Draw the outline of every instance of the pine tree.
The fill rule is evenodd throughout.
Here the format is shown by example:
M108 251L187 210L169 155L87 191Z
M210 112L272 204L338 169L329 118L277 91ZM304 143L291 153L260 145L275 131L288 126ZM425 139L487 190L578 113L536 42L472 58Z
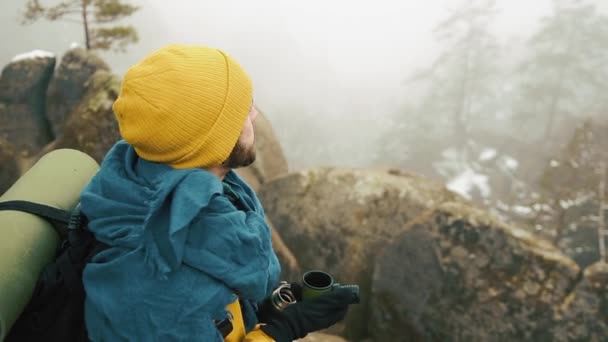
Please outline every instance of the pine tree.
M533 127L544 126L544 132L535 135L537 139L548 141L553 138L556 124L573 117L598 115L607 111L608 105L605 94L608 90L608 69L605 62L608 58L608 17L598 12L595 6L576 0L553 0L554 14L542 20L540 28L528 42L529 54L517 69L520 76L520 98L515 110L522 127Z
M437 57L424 69L417 72L407 80L407 87L414 93L422 93L420 103L409 104L397 115L393 118L394 124L378 142L381 147L380 154L395 153L395 149L403 155L395 157L401 166L436 177L437 169L432 163L444 158L443 153L448 149L456 149L458 154L462 154L461 159L468 160L470 156L468 144L470 135L478 121L490 118L487 114L495 112L496 86L501 83L497 81L500 70L497 63L501 53L497 39L491 30L491 26L497 12L494 0L463 0L459 5L451 10L446 17L434 27L434 36L441 49ZM454 175L442 175L438 176L449 178ZM414 147L409 151L405 150L410 146Z
M608 162L604 160L601 164L601 176L598 189L599 205L599 215L598 213L599 221L597 226L598 232L598 244L600 257L602 262L608 263L608 254L607 250L608 236L608 225L607 221L608 205Z
M551 160L540 179L541 197L537 203L532 206L536 209L536 214L531 223L581 264L585 265L598 260L599 255L598 248L598 226L601 222L600 207L604 205L606 194L599 191L605 181L604 166L608 159L608 139L605 134L608 129L608 123L604 122L600 124L589 119L576 129L574 134L560 154Z
M22 24L30 24L42 18L52 21L60 21L77 23L83 25L85 45L88 50L94 49L103 50L125 51L127 46L138 41L138 36L134 27L129 25L108 25L130 16L140 8L119 0L64 0L52 6L42 6L39 0L27 0L23 17Z
M452 11L449 16L436 26L434 32L436 39L443 45L443 50L430 67L414 76L413 80L425 82L429 85L429 90L423 101L421 108L427 117L433 117L433 126L441 122L451 128L454 136L458 139L467 135L470 130L470 123L486 113L494 98L493 82L497 69L495 64L499 54L499 49L496 40L489 27L496 13L494 0L485 0L479 1L469 0L462 6Z

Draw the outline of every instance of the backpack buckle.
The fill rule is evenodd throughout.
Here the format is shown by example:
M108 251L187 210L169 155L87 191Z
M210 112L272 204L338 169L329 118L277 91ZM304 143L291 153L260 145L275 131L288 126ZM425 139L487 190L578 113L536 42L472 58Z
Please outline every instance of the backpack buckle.
M84 215L82 215L80 207L80 203L79 202L72 212L69 219L67 227L68 231L81 230L82 230L85 225L85 219Z
M220 321L219 322L215 320L213 321L216 327L225 339L230 333L231 333L234 327L232 322L233 318L232 312L228 312L228 317Z

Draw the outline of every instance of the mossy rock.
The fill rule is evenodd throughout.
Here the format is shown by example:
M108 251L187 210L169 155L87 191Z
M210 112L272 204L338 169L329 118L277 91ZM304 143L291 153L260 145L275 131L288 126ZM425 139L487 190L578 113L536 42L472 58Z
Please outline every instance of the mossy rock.
M119 94L120 86L120 78L104 70L95 73L86 84L86 91L81 101L75 108L67 119L62 133L52 147L53 149L62 148L73 148L86 153L100 163L108 151L120 138L120 132L112 108L114 102Z
M49 85L46 104L47 112L47 116L52 126L52 129L55 136L60 136L67 119L75 109L79 106L89 89L87 84L92 76L98 71L111 71L106 62L93 52L80 48L75 48L70 50L64 55L58 68L55 74Z

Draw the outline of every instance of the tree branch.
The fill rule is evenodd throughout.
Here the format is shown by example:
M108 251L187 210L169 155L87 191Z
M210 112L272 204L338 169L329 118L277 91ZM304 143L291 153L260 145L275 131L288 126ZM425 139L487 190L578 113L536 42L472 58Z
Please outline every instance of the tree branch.
M82 20L78 19L70 18L59 18L54 21L68 22L67 23L79 24L82 25Z
M95 16L97 21L101 23L105 23L117 20L131 15L139 9L139 7L128 4L121 3L120 0L95 0Z
M40 4L38 0L29 0L26 4L25 12L23 14L23 18L21 22L23 24L30 24L42 17L45 13L46 9Z
M115 26L117 27L105 28L99 28L92 31L91 40L91 47L96 49L107 50L114 49L112 50L124 52L127 45L130 44L135 43L139 40L136 30L131 26Z

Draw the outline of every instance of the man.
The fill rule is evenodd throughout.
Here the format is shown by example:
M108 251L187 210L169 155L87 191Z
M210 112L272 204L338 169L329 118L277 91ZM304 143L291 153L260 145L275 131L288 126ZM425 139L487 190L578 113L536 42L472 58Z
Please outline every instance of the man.
M89 227L97 239L111 246L94 257L84 270L83 281L86 290L85 317L89 338L93 341L246 341L292 341L342 320L352 299L349 292L338 290L314 300L292 304L283 311L257 310L278 284L280 267L271 245L270 233L261 204L253 191L232 169L249 165L255 160L253 123L258 113L254 104L250 79L237 62L220 50L196 46L169 45L151 54L129 69L124 78L120 94L113 107L123 139L114 146L105 158L100 170L81 195L81 209L89 221Z

